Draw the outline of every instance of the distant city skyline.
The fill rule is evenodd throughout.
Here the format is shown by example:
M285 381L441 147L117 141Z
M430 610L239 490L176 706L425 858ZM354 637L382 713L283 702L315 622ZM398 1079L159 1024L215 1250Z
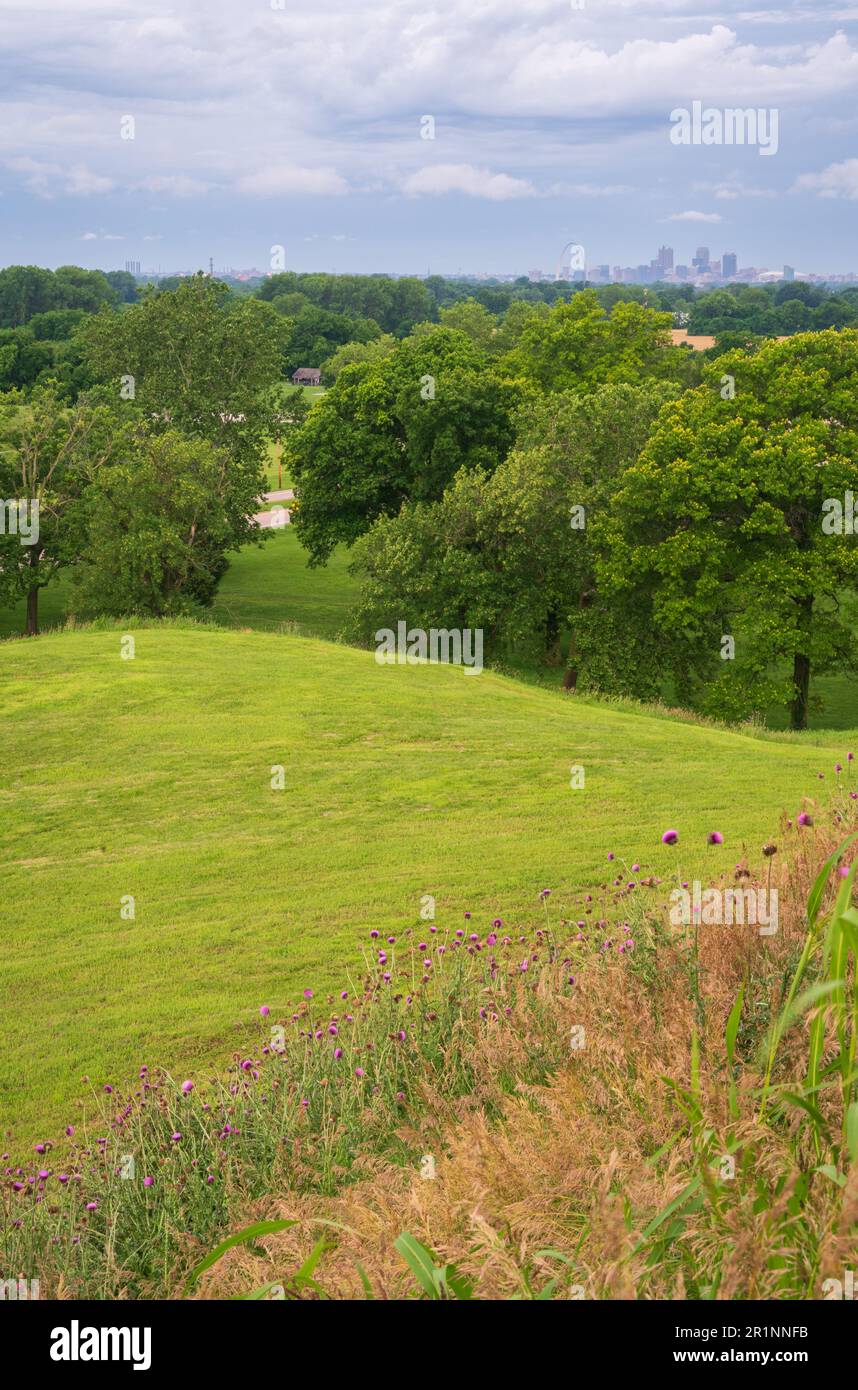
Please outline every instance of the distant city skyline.
M760 283L799 280L822 284L852 283L858 278L858 272L852 271L841 274L827 274L814 269L799 269L786 263L778 268L742 264L736 251L723 251L720 256L713 256L709 246L698 245L685 262L677 260L674 246L662 245L650 261L625 266L606 262L586 263L585 268L573 270L570 266L558 266L559 273L533 267L526 271L512 270L497 272L463 269L456 271L413 271L403 273L425 278L430 273L445 277L479 281L484 279L506 281L526 279L548 283L557 279L571 282L584 281L591 283L647 283L688 284L701 288L732 283ZM124 267L99 266L103 269L123 269L142 278L154 275L162 278L191 275L200 271L241 281L257 279L280 272L254 267L217 266L211 257L203 257L195 268L141 266L141 262L125 260ZM313 273L287 265L280 268L298 273ZM401 274L379 268L375 273Z

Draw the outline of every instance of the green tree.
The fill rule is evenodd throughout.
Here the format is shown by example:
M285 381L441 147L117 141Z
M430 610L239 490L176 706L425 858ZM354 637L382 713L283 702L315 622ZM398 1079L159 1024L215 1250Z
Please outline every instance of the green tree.
M117 294L119 301L123 303L136 303L138 299L137 281L135 276L128 271L106 271L105 278Z
M0 271L0 327L17 327L26 323L33 315L58 307L54 276L50 271L34 266L10 266Z
M396 339L390 334L385 334L368 342L348 342L339 347L322 365L322 375L326 385L332 385L344 367L360 363L370 362L389 355L396 348Z
M26 634L35 635L39 631L38 608L39 594L63 568L76 564L81 552L85 527L81 504L88 481L116 455L117 439L114 418L103 406L66 406L53 384L35 387L29 397L14 391L0 397L0 496L4 503L23 503L27 520L38 519L29 544L22 545L20 524L12 531L6 506L0 536L0 595L8 605L26 598Z
M606 315L594 291L588 289L576 294L570 302L557 304L546 317L534 317L525 324L517 346L504 361L515 372L532 380L544 391L551 392L588 388L596 384L638 380L656 367L659 357L670 344L670 315L657 313L634 303L620 302Z
M186 436L207 441L230 459L224 502L231 520L231 541L237 545L259 533L251 519L265 486L264 464L269 440L276 435L279 422L272 388L280 379L282 321L270 306L254 298L232 299L226 286L201 275L183 280L175 290L147 294L141 303L118 314L103 312L86 321L76 338L86 364L97 381L112 384L117 400L133 391L134 406L158 429L181 431Z
M829 507L847 507L847 492L858 493L858 331L797 335L781 343L768 343L751 355L732 351L706 369L703 385L664 407L640 459L626 471L602 534L599 588L618 602L633 601L652 634L654 663L669 658L681 697L723 716L738 718L776 701L788 708L793 729L807 727L811 673L856 670L854 638L842 600L858 586L858 549L851 534L831 534L822 526ZM736 640L735 660L721 660L725 635ZM735 396L722 383L725 375L733 379Z
M363 640L401 620L418 627L474 627L482 629L488 653L557 664L562 627L572 631L574 676L599 662L600 672L607 667L606 653L595 638L605 625L594 583L595 557L590 538L592 520L609 506L619 477L645 444L650 426L664 402L678 393L670 385L649 383L643 386L606 386L591 394L570 393L532 404L523 414L517 447L490 474L482 469L460 469L438 502L405 504L397 515L379 518L355 546L353 567L361 582L361 594L352 619L352 632ZM641 666L634 640L626 642L623 661Z
M463 332L480 348L486 352L491 352L493 340L498 332L498 319L475 299L471 298L460 302L447 308L442 308L439 313L439 321L442 326Z
M285 452L300 501L296 529L314 564L324 562L338 542L352 543L378 516L397 512L403 501L436 499L461 466L493 471L514 441L513 416L523 396L523 386L502 377L463 333L441 328L425 336L405 340L391 353L378 360L345 368L311 412L304 427L289 437Z
M227 504L230 459L206 440L187 437L172 429L158 435L139 423L129 433L121 459L95 472L83 495L81 509L86 531L72 586L70 608L77 616L146 614L159 617L210 605L226 566L225 552L234 545L232 521Z
M62 266L54 274L56 308L83 309L89 312L95 312L103 306L115 306L119 300L119 293L110 283L101 271L84 269L76 266Z
M381 336L381 330L375 321L332 311L312 304L297 313L288 323L288 330L284 345L284 369L288 376L300 367L320 367L338 347L350 342L369 342Z

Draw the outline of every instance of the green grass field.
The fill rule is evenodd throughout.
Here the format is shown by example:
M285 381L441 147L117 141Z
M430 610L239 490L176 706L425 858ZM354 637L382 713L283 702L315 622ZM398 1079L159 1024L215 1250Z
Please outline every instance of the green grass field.
M0 900L3 904L4 1004L0 1026L0 1124L24 1145L74 1119L83 1074L97 1084L126 1082L143 1062L188 1070L226 1058L263 1002L279 1014L308 986L334 990L357 964L370 926L393 934L418 923L421 894L436 896L438 920L458 924L463 913L534 916L542 887L552 887L554 910L577 912L579 891L605 881L607 849L645 873L717 873L776 830L779 813L823 786L814 777L845 752L848 741L836 734L756 737L571 698L487 673L469 677L456 667L379 667L370 653L299 637L187 627L136 628L136 659L120 659L121 629L68 632L2 646L0 697L6 731L0 790ZM680 830L680 847L667 850L658 839L668 825ZM586 789L570 790L570 765L585 767ZM285 789L271 790L271 768L285 767ZM724 848L704 848L711 828L726 835ZM121 899L135 898L135 920L121 919Z
M358 587L348 572L349 555L344 546L336 550L327 566L311 570L293 531L286 527L259 546L248 546L232 557L229 569L220 586L212 615L217 622L230 626L277 630L282 624L298 622L306 635L335 638L341 629ZM44 633L65 623L68 582L62 577L43 591L40 600L40 624ZM21 635L24 622L24 606L22 602L13 608L0 608L0 638Z
M293 531L287 527L274 533L261 547L247 547L234 558L219 590L213 610L214 619L224 625L276 630L286 623L298 623L302 635L335 638L342 629L357 592L357 583L348 573L349 554L345 547L337 547L327 566L311 569Z

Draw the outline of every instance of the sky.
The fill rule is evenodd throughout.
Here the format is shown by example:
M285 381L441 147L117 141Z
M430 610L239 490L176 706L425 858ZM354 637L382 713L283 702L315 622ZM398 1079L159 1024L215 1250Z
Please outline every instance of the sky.
M186 0L179 4L94 0L0 0L0 263L122 268L128 259L148 269L248 268L427 274L554 272L568 241L583 246L586 265L648 263L664 243L687 265L699 245L737 253L739 265L829 273L858 272L858 8L821 0L754 9L726 0L715 9L691 0ZM676 143L681 118L697 101L704 111L750 108L777 122L777 140L763 144Z

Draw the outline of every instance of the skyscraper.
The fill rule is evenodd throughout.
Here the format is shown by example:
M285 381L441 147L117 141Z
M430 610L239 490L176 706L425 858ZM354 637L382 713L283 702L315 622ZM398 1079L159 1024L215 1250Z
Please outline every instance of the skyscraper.
M737 270L737 255L731 252L729 253L724 253L722 257L722 274L725 279L736 274Z
M673 269L674 261L674 252L673 247L663 246L659 248L657 261L658 267L663 271L669 271Z

